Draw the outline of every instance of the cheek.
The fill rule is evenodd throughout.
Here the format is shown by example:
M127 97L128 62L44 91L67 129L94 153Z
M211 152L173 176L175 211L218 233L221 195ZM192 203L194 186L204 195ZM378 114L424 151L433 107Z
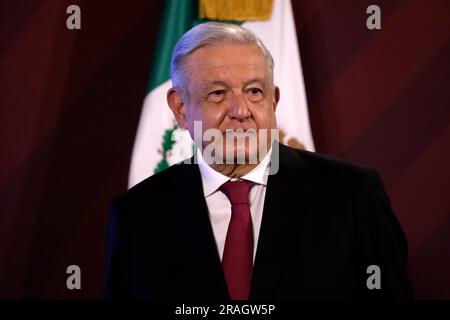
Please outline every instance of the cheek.
M202 106L202 115L204 123L204 127L209 128L216 128L221 129L224 123L225 118L226 120L227 110L226 106L223 102L222 104L206 104Z
M216 105L200 104L194 105L196 106L191 106L188 115L188 120L193 127L194 121L201 121L203 129L214 128L219 128L226 114L225 109L227 109L222 106Z
M255 108L255 110L251 113L253 114L253 118L258 128L262 128L269 129L274 128L276 127L275 112L269 107L265 107L263 108Z

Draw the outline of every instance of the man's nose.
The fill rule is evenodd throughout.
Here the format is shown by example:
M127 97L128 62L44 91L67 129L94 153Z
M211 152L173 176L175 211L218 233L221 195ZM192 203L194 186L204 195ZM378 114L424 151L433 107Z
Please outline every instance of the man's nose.
M233 96L231 100L231 104L228 113L229 118L231 119L235 119L239 121L241 121L245 120L250 117L251 113L246 104L245 100L242 96L241 94L233 94Z

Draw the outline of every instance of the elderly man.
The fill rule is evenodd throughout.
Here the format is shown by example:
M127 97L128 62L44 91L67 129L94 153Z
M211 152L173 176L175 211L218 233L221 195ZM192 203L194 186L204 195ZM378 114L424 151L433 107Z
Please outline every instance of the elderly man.
M412 294L406 274L407 245L403 232L392 211L381 181L374 170L331 157L290 148L274 141L276 125L275 110L280 97L280 89L273 84L273 59L264 45L253 33L238 26L219 23L205 23L192 28L179 41L173 51L171 69L173 87L167 94L167 100L180 128L188 130L198 147L195 157L148 178L113 201L108 230L108 255L106 279L106 297L112 298L159 299L212 299L216 300L350 298L410 298Z

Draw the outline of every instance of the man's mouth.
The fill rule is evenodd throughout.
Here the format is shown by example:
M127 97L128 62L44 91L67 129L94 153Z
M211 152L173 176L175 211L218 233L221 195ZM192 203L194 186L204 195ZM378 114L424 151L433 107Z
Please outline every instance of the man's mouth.
M244 135L254 135L257 133L255 129L245 129L247 130L242 129L238 128L240 129L227 129L221 133L225 134L223 135L237 135L235 136Z

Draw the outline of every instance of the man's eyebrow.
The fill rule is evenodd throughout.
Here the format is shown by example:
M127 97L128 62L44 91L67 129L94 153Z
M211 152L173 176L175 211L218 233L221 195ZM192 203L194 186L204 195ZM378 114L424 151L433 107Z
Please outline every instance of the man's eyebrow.
M243 87L245 87L253 83L259 83L264 86L265 84L265 82L263 78L261 77L257 77L246 81L243 83Z
M229 88L228 87L227 83L224 82L219 80L214 80L216 81L211 81L203 84L202 87L203 88L208 88L212 86L221 86L225 87Z
M229 86L226 82L219 80L213 80L215 81L210 81L203 84L202 87L203 89L207 89L211 87L212 86L221 86L227 88L229 88ZM242 86L245 87L253 83L259 83L264 86L265 84L265 80L261 77L256 77L242 83Z

